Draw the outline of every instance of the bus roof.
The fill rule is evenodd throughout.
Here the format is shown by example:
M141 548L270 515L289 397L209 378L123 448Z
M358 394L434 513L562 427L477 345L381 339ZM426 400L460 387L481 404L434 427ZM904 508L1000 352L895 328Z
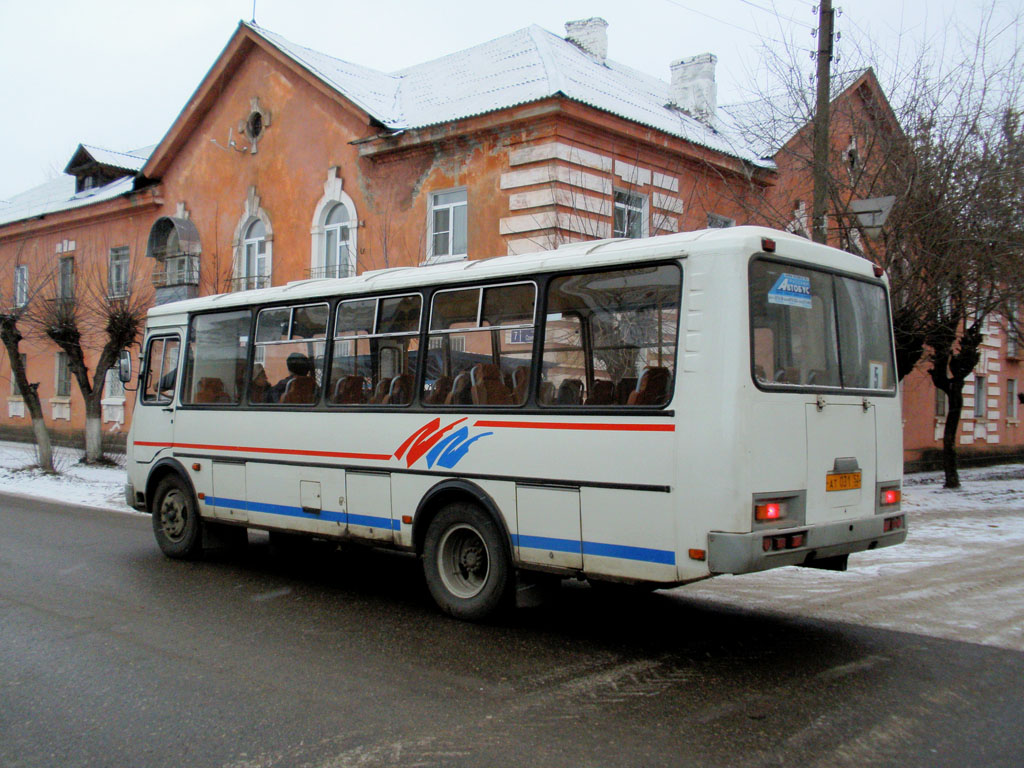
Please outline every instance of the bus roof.
M732 252L745 262L752 254L762 250L762 238L776 241L776 256L810 262L850 273L873 276L873 265L864 258L810 241L803 237L764 227L742 226L737 227L699 230L639 239L619 238L566 244L549 251L415 267L399 267L365 272L354 277L310 279L268 288L212 295L154 306L147 312L150 319L199 311L338 296L410 290L426 286L443 286L518 275L527 276L537 273L576 270L583 268L620 265L663 258L683 258L704 253Z

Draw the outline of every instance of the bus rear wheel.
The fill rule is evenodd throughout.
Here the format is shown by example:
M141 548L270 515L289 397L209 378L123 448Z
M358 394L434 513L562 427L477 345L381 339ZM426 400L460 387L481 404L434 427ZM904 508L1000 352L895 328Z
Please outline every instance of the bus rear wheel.
M443 508L431 522L426 534L423 552L423 564L427 585L434 600L445 613L460 619L472 621L482 620L510 601L513 573L511 558L498 525L477 506L466 503L452 503Z
M168 557L176 559L194 559L202 554L202 524L191 489L185 481L177 475L169 475L161 481L157 488L152 509L152 523L156 540L162 552Z

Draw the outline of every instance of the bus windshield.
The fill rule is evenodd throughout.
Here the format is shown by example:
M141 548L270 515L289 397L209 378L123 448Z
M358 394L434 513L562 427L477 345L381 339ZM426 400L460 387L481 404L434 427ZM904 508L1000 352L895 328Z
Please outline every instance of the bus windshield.
M750 302L753 375L758 385L767 388L803 387L848 390L895 391L896 382L887 299L884 285L813 269L756 258L750 265Z

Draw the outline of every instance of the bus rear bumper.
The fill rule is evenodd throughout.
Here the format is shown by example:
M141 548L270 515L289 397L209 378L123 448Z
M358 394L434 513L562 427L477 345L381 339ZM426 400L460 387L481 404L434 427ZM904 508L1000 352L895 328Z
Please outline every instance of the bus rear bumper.
M905 515L899 514L900 526L887 531L887 521L895 516L890 515L797 528L761 530L749 533L710 532L708 546L708 567L712 574L738 574L754 572L787 565L803 565L829 558L902 543L906 538ZM777 548L777 543L785 540L784 548ZM798 546L788 546L794 542L800 542L802 534L802 543Z

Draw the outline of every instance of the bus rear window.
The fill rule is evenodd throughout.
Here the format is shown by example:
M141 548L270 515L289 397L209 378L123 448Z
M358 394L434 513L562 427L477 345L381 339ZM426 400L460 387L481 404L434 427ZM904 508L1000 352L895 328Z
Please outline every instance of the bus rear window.
M759 259L752 262L750 269L750 299L753 376L759 385L765 387L800 387L891 391L895 385L891 335L886 295L882 285L788 264L781 264Z

